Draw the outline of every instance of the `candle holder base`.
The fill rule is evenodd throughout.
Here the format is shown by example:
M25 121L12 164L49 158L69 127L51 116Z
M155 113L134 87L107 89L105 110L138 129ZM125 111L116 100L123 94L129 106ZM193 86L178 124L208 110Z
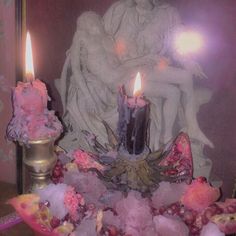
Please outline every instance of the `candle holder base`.
M145 147L142 153L137 155L131 154L122 146L119 146L116 137L108 125L104 122L108 136L108 142L107 147L111 147L112 151L103 146L95 139L90 144L94 151L96 151L99 157L98 159L100 163L106 166L105 171L101 172L93 167L90 171L96 172L98 176L106 185L109 188L126 192L132 189L141 192L144 196L150 194L158 188L161 181L176 182L180 182L184 181L189 183L192 179L193 167L190 143L188 135L184 133L180 133L173 141L174 142L168 144L159 150L154 152L150 152L149 148ZM118 153L116 158L109 157L109 153L114 153L115 150Z
M123 150L120 152L118 152L118 156L115 161L111 164L110 168L103 172L105 173L99 175L104 181L108 183L107 187L113 188L120 191L127 192L132 189L140 192L144 195L147 195L156 190L159 186L159 182L163 181L176 182L178 177L176 176L166 176L162 173L168 170L168 167L158 166L164 156L159 152L154 153L150 153L149 149L146 147L143 153L136 155L131 155Z
M23 161L25 165L27 171L30 178L29 184L26 185L27 180L24 184L24 190L23 188L24 193L31 192L32 192L36 189L45 187L46 186L51 182L50 179L50 175L53 168L56 163L57 160L56 155L54 152L54 143L56 139L57 138L53 138L49 139L35 140L31 140L26 144L22 144L23 148L24 155L23 156Z

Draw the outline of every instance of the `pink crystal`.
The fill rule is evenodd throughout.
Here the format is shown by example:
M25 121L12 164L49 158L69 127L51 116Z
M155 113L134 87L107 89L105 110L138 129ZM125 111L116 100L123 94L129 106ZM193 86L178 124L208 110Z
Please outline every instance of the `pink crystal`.
M103 214L103 224L106 225L112 225L117 227L118 228L122 227L121 226L121 221L118 216L117 216L110 210L106 211Z
M130 191L127 197L128 198L124 198L118 202L117 202L115 211L116 210L123 226L124 231L128 234L131 234L131 230L133 233L132 235L143 235L146 229L152 226L152 215L150 209L148 200L141 197L140 193L134 191ZM140 233L138 234L134 234L133 230L134 231Z
M83 219L82 221L77 227L75 231L72 235L75 236L95 236L97 235L96 230L96 220L94 219Z
M189 235L189 231L188 228L182 221L175 219L164 217L166 216L158 215L160 216L155 216L153 220L155 224L156 230L159 233L156 235L161 236L187 236Z
M161 182L159 185L159 188L153 193L152 200L152 206L157 209L164 205L168 205L179 201L180 199L187 187L187 184L183 183L176 184L178 183Z
M216 224L209 222L211 223L209 223L203 227L202 231L201 232L200 236L224 236L225 234L219 230L219 229Z
M80 193L81 193L84 198L86 203L93 203L97 206L99 207L103 205L99 200L101 196L105 193L107 189L100 179L97 178L96 174L89 172L69 171L68 171L64 173L64 183L75 187L75 190Z

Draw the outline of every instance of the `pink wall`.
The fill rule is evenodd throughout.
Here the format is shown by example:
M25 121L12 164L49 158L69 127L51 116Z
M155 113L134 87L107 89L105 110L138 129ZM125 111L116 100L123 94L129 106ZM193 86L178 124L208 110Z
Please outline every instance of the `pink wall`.
M215 149L206 148L205 152L212 160L214 164L213 169L213 173L219 177L224 181L223 190L226 196L230 196L233 186L233 182L236 177L236 151L235 147L236 143L236 91L236 69L235 65L236 57L236 46L235 48L236 36L235 26L236 18L236 2L233 0L224 1L220 0L200 0L196 1L182 0L171 0L175 3L186 22L191 25L198 27L205 35L208 41L205 54L198 58L210 79L206 81L202 81L201 84L210 88L213 92L213 96L212 100L201 108L199 115L200 124L202 128L215 145Z
M205 133L211 138L215 145L215 149L206 148L206 154L213 160L214 166L214 174L224 180L223 190L226 196L230 195L233 185L233 181L236 177L236 152L235 148L236 140L236 127L235 123L236 117L236 69L235 65L236 53L235 49L236 33L234 29L236 20L236 2L233 0L224 1L220 0L170 0L179 10L185 23L196 27L203 32L207 40L206 52L199 56L198 58L209 77L208 80L199 82L199 84L210 88L213 92L213 97L210 103L201 108L199 115L200 124ZM65 58L65 53L71 44L73 34L75 30L76 19L80 13L86 10L95 10L102 15L108 7L115 0L58 0L55 4L55 0L33 1L27 0L28 12L28 27L31 31L34 46L36 75L50 85L54 100L52 104L58 110L60 110L60 100L53 85L53 80L59 77Z
M15 9L13 0L6 1L0 1L0 65L0 121L1 119L0 126L0 181L3 181L15 183L16 179L15 149L15 145L11 143L6 141L5 137L6 127L12 115L11 94L11 88L15 83Z

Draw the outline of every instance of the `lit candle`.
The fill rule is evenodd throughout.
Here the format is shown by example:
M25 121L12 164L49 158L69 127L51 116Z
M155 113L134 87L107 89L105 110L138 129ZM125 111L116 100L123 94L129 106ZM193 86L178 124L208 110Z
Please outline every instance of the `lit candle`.
M127 97L124 92L125 91L121 89L118 102L119 108L118 107L119 115L118 130L120 141L121 147L128 151L130 155L131 154L137 155L143 152L146 145L147 132L147 128L149 119L149 103L144 99L142 95L141 84L141 76L139 72L136 77L135 82L134 88L133 97Z
M27 32L25 52L25 73L24 82L18 82L17 86L14 91L14 95L15 99L14 104L14 111L18 111L18 109L21 109L23 113L27 114L28 116L32 114L39 115L43 113L45 108L46 106L47 108L48 97L47 90L45 84L41 81L37 79L35 79L34 72L33 60L32 47L31 40L29 32Z
M31 140L45 139L58 136L62 131L62 126L60 122L54 114L54 112L47 109L47 103L49 98L45 84L34 76L33 59L31 42L29 33L27 33L26 43L25 62L25 77L24 82L18 82L16 87L13 92L13 108L14 112L13 117L8 126L7 131L8 139L16 141L27 142Z

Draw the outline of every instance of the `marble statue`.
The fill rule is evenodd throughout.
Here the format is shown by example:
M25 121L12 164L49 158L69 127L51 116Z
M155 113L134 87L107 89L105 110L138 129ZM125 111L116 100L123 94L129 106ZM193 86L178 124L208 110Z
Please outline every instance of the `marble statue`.
M207 145L212 147L213 145L200 129L196 117L196 108L193 85L193 76L202 78L206 77L197 63L189 60L185 60L176 54L173 47L173 35L176 30L181 27L181 23L180 18L176 10L168 4L158 4L160 1L155 1L156 6L148 0L134 0L134 4L127 7L123 7L123 11L120 10L122 5L127 5L127 1L121 1L113 5L107 12L104 17L106 31L115 38L118 50L118 54L123 62L135 58L144 57L150 61L147 68L143 68L145 76L147 79L144 90L146 96L151 100L156 97L156 92L160 96L166 97L166 95L172 94L175 100L179 103L180 97L179 91L182 92L184 101L183 103L187 125L187 130L190 137L198 140ZM164 105L163 110L164 122L164 133L163 142L165 143L173 137L172 128L175 121L178 106L174 105ZM170 53L174 59L183 67L177 67L167 58Z
M106 132L101 121L105 120L115 131L117 123L117 108L116 99L118 86L125 83L127 92L131 94L132 80L139 70L143 76L143 91L145 95L151 102L150 148L156 150L161 143L165 143L178 133L181 129L187 131L190 136L197 144L195 149L198 156L202 156L203 145L214 146L200 129L196 116L200 105L208 101L209 93L203 92L203 97L207 97L206 101L196 100L196 92L193 85L193 77L202 78L206 77L198 64L193 61L182 58L176 53L173 47L173 35L178 27L182 27L180 18L176 9L165 3L159 1L151 2L151 0L121 0L116 2L108 9L103 18L93 12L85 12L77 19L77 28L63 68L61 78L56 84L61 96L64 110L64 115L63 119L68 129L66 134L60 145L66 149L80 146L84 149L89 148L83 133L83 129L93 133L102 144L107 142Z
M136 72L135 66L128 63L121 64L118 57L114 52L113 39L105 32L101 17L94 12L85 12L78 18L77 25L77 29L63 69L59 89L62 99L63 107L65 112L64 119L70 130L69 135L75 141L81 143L83 148L87 145L78 137L82 136L81 131L86 130L96 135L98 140L104 144L107 140L106 133L101 121L104 120L115 130L118 113L117 112L116 95L118 87L123 84L125 78L131 78L133 72ZM72 144L71 139L68 143ZM72 74L69 75L71 69Z

